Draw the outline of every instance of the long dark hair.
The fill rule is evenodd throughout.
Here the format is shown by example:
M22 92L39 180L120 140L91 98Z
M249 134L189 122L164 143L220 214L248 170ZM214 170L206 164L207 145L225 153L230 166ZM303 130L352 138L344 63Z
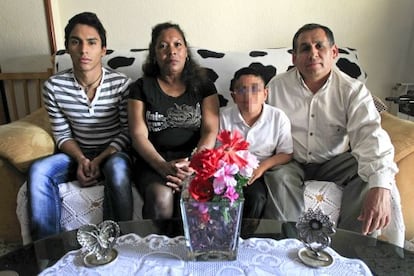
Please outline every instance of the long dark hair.
M186 39L184 33L178 24L174 24L169 22L165 22L156 25L152 30L151 41L149 45L149 53L144 64L142 66L143 71L145 76L152 77L156 77L160 76L160 68L156 60L156 44L158 39L162 32L168 29L172 28L178 31L182 37L185 45L187 49L187 59L184 66L183 71L181 75L181 80L185 83L187 87L192 89L197 90L200 85L207 80L206 70L200 67L193 59Z

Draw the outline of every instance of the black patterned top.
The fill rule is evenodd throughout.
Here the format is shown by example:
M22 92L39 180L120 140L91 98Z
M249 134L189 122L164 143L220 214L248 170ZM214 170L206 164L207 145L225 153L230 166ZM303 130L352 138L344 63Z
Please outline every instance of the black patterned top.
M196 91L191 91L187 90L181 95L177 97L173 97L166 94L161 88L155 78L144 77L137 80L130 88L130 99L142 100L145 104L145 118L149 133L149 139L157 150L161 153L165 151L191 152L197 145L200 138L201 116L201 112L202 102L204 98L217 93L216 89L213 83L209 81L200 86Z

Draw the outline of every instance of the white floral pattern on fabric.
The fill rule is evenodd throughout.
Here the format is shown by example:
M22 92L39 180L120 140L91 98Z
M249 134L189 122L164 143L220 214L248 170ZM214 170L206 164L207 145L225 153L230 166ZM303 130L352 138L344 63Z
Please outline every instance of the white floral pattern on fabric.
M340 212L342 195L342 188L332 182L320 181L315 181L305 181L304 199L305 205L305 210L311 209L315 209L318 207L327 215L331 217L331 220L337 224ZM380 231L377 231L378 236L387 241L400 247L404 247L404 243L405 227L402 213L400 196L397 188L394 184L391 190L391 216L392 218L388 226Z
M319 207L325 215L330 216L331 221L337 225L338 220L341 206L342 192L342 188L335 184L335 183L323 181L305 181L304 199L305 205L305 210L308 210L310 208L314 210Z

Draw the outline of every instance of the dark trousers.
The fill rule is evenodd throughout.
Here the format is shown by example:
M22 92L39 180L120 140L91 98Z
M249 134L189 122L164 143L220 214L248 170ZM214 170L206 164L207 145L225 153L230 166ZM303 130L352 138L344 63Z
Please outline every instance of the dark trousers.
M311 180L327 181L332 182L343 187L343 192L340 215L338 223L338 227L357 232L361 232L362 224L357 218L361 212L363 201L368 190L368 185L358 176L358 163L351 153L346 152L320 164L302 164L293 160L287 164L279 166L267 172L264 177L268 192L268 200L265 209L264 218L268 218L286 221L297 221L304 211L304 200L303 196L304 186L304 181Z
M244 187L243 192L245 199L243 210L243 218L261 218L263 214L264 208L266 204L267 198L267 190L263 176L255 181L250 185Z

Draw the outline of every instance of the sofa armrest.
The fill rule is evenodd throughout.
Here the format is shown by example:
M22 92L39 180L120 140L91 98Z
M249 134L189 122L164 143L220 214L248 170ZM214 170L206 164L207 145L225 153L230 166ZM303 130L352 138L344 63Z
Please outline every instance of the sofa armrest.
M390 137L395 149L395 157L394 159L397 163L404 158L410 154L414 152L414 122L409 121L401 119L393 115L388 112L381 112L382 123L382 127L386 130Z
M19 120L0 126L0 156L6 160L17 169L23 173L25 173L32 162L37 159L55 153L55 145L50 126L47 114L44 108L40 108L31 114Z

